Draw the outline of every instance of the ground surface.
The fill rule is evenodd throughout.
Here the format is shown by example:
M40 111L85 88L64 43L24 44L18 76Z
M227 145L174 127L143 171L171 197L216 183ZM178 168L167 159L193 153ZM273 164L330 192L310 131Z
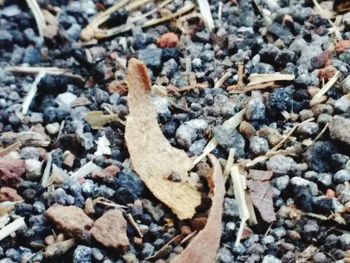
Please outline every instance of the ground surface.
M234 148L241 165L267 153L297 124L303 122L280 147L280 152L244 170L248 173L253 169L272 172L267 184L273 203L270 213L276 213L276 220L270 223L256 210L258 225L247 224L240 245L234 246L240 222L238 207L228 181L224 207L221 243L217 255L217 262L342 262L350 250L349 216L350 186L350 139L349 82L350 57L349 40L350 13L344 15L333 25L314 6L313 1L305 0L240 0L238 7L236 1L209 1L216 28L210 33L200 17L195 15L142 29L138 24L128 32L89 44L82 44L79 34L98 12L115 4L112 0L80 1L59 0L55 1L38 1L42 10L51 11L51 26L45 33L45 42L40 39L34 17L24 1L5 1L0 14L0 66L56 67L68 70L79 77L46 74L38 83L37 91L27 113L22 114L22 104L36 74L19 74L0 70L0 142L3 148L20 141L10 153L1 152L0 167L0 229L23 216L26 226L0 241L0 262L138 262L150 257L177 235L186 236L203 222L209 205L198 208L197 220L179 222L174 214L153 196L132 169L124 138L124 122L128 113L126 77L128 60L135 56L145 63L153 84L158 86L158 94L153 97L159 124L165 136L174 147L184 149L189 156L199 156L214 134L220 144L212 153L217 157L226 161L230 149ZM295 79L272 83L259 90L244 92L250 75L277 72L294 75ZM108 27L122 25L128 17L136 17L155 9L155 3L147 3L133 12L119 11L106 23ZM85 118L90 111L117 114L119 120L106 123L101 129L93 129ZM194 179L205 196L208 189L204 180L209 166L203 161L194 168ZM77 238L63 255L43 253L48 246L71 238ZM105 171L88 173L84 178L64 177L92 161ZM222 129L222 123L245 108L244 119L236 131ZM184 246L175 241L156 260L164 262L182 252ZM160 11L164 15L174 13L186 4L181 0L173 0ZM336 81L322 98L310 106L311 99L329 80ZM96 154L99 138L109 141L111 152ZM104 213L106 207L123 205L124 215L117 212ZM52 176L48 187L43 187L40 181L44 173ZM72 207L66 210L53 204L83 208L84 212ZM160 13L156 12L141 21L158 17ZM218 86L218 81L226 72L228 77ZM93 238L87 233L94 221ZM137 227L123 217L132 216ZM175 32L168 38L164 41L164 33ZM104 229L112 219L118 222ZM109 240L108 233L117 233ZM127 236L121 235L127 226Z

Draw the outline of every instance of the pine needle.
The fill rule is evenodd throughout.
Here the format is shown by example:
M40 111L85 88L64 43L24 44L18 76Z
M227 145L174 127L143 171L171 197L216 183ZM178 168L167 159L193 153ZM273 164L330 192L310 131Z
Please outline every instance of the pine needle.
M39 5L36 0L26 0L26 1L34 16L38 29L39 35L43 42L44 38L44 28L46 25L45 17L44 16L41 10Z
M214 28L215 27L213 18L211 13L210 6L208 2L208 0L197 0L199 6L200 12L206 25L207 26L209 31L211 32Z
M333 86L337 81L339 78L341 74L338 70L333 77L319 90L311 100L310 102L310 106L313 106L319 103L319 101L323 95L327 93L329 89L333 87Z

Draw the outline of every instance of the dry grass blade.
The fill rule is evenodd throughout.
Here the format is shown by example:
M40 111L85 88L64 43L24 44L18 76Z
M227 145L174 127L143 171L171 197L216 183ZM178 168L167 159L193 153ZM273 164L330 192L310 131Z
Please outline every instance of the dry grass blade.
M211 13L210 6L208 2L208 0L197 0L199 6L200 12L207 27L208 27L209 31L212 31L214 28L215 27L213 18Z
M237 246L240 242L243 232L243 230L247 220L250 218L249 210L247 204L247 202L245 196L245 188L246 190L245 180L240 173L237 165L234 165L231 170L231 177L233 185L235 198L238 204L238 208L239 214L241 221L239 230L236 237L235 246Z
M27 94L23 101L22 108L22 113L26 115L32 102L37 92L38 88L37 86L41 80L41 79L45 77L46 73L44 72L39 72L34 81L31 85Z
M46 24L45 19L45 18L36 0L26 0L26 1L34 16L38 29L39 34L42 40L44 40L44 28Z
M246 86L251 86L267 82L282 81L290 81L294 80L295 76L290 74L273 73L271 74L251 74L249 78L250 81L248 85Z
M26 224L23 217L20 217L16 219L16 220L2 228L0 231L0 241L7 237L13 233L21 228L26 226Z
M231 77L232 73L229 69L228 71L224 73L216 83L215 82L214 88L218 88L222 86L227 79Z
M234 162L235 149L230 149L229 154L224 170L223 175L225 179L229 176L230 172Z
M314 105L318 104L319 101L322 96L327 93L328 90L336 83L339 78L341 74L338 70L333 77L323 86L311 100L310 102L310 106L314 106Z
M191 218L195 212L195 208L200 204L201 198L200 193L189 185L188 180L188 172L193 166L191 160L184 151L172 147L168 140L164 136L158 124L156 112L150 99L151 86L146 67L142 62L136 59L129 60L128 77L128 85L129 89L128 98L129 114L127 118L125 129L125 138L126 142L134 169L154 195L165 204L181 219ZM175 176L177 180L171 180Z
M5 156L9 153L16 150L21 146L21 142L18 141L10 145L4 149L0 150L0 157L4 157Z
M43 174L41 182L42 186L45 187L47 186L49 181L50 175L52 164L52 154L50 153L48 153L47 156L46 164Z
M171 263L185 263L189 262L198 263L208 263L215 262L215 257L220 244L221 232L221 228L223 208L223 202L225 194L225 186L220 164L218 160L212 155L209 155L209 158L213 166L209 176L214 184L213 195L212 200L212 204L205 227L197 234L182 253L173 260L172 259Z

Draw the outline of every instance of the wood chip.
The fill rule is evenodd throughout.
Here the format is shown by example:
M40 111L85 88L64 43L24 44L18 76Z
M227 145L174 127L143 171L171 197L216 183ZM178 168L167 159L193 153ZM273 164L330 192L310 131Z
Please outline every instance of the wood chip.
M50 137L45 134L33 131L23 131L18 133L12 132L4 132L0 137L0 142L17 141L18 141L24 146L33 146L46 147L50 144L51 140Z
M214 187L213 191L212 204L205 227L195 236L183 252L173 260L172 259L171 263L185 263L189 262L198 263L210 263L215 262L216 254L220 244L221 232L221 228L223 208L223 202L225 194L225 186L220 164L216 158L212 155L209 155L209 158L213 166L210 173L209 177L213 181Z
M188 180L188 172L193 166L191 159L186 155L185 151L174 148L164 136L157 122L157 116L150 99L151 86L146 67L142 62L136 59L129 60L128 77L128 85L129 89L128 98L129 114L127 118L125 130L125 136L126 142L132 163L136 172L155 196L170 208L181 219L191 218L195 212L195 208L200 204L201 198L200 193L189 185ZM179 182L175 182L168 179L172 174L176 174L180 178Z
M92 111L87 114L85 119L88 122L92 129L99 129L103 127L106 124L112 121L118 120L118 116L116 114L112 114L104 115L102 111Z
M76 245L76 239L72 238L67 240L59 242L58 242L46 247L45 250L44 255L46 258L50 258L57 257L64 255L67 251Z

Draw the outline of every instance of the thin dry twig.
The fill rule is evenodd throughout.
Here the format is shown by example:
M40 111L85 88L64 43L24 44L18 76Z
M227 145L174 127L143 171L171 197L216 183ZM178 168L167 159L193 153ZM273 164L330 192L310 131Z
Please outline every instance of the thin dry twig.
M46 23L44 15L42 12L38 3L36 0L26 0L26 1L34 16L38 29L39 35L43 42L44 38L44 29L46 25Z
M10 145L4 149L0 150L0 157L4 157L5 156L9 153L16 150L22 145L20 141L18 141Z
M227 79L232 76L232 74L231 70L229 70L225 72L216 83L215 82L214 88L218 88L222 86Z
M326 94L329 89L333 87L333 86L337 81L341 75L342 74L338 71L337 71L332 78L328 81L326 85L323 86L311 100L310 102L310 106L313 106L319 103L320 98L325 94Z
M210 6L208 2L208 0L197 0L201 14L206 25L209 31L211 32L214 28L215 27L213 18L211 13Z
M272 73L270 74L251 74L249 78L250 82L246 85L249 86L247 87L268 82L283 81L290 81L294 80L295 76L290 74Z
M27 94L23 101L22 108L22 113L26 115L32 102L37 92L38 88L37 86L41 80L41 79L45 77L46 73L43 71L41 71L36 77L33 83L31 84Z
M84 165L71 175L71 177L81 178L86 176L94 171L98 171L102 170L102 169L91 161L90 161Z
M126 215L129 222L133 227L140 238L143 238L143 235L140 230L137 224L131 214L127 213L129 214Z

